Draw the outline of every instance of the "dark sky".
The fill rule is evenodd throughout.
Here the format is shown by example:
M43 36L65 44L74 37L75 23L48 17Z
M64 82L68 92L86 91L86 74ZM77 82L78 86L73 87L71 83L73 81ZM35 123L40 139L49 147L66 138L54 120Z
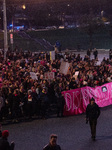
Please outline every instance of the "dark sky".
M97 4L98 3L99 4L100 3L102 5L109 5L107 4L112 5L112 0L6 0L6 3L9 4L19 4L17 3L21 4L19 3L23 4L24 3L28 4L29 2L31 4L38 3L36 4L41 3L47 3L52 2L50 3L54 2L62 4L63 2L72 3L70 2L77 3L83 3L81 4L85 3L88 4L88 2L91 6L93 2ZM3 1L4 0L0 0L1 4Z
M65 7L65 3L68 4L70 4L70 6L75 8L75 10L77 9L81 11L82 9L85 10L91 8L95 11L98 10L100 11L103 10L108 13L111 14L112 14L112 0L6 0L7 7L8 6L9 6L13 4L13 6L16 5L26 4L28 6L37 6L39 4L44 4L44 7L47 3L49 6L49 7L54 5L56 10L56 7ZM2 5L3 0L0 0L1 4L0 2L1 7Z
M25 3L23 2L27 3L31 2L32 3L37 3L50 2L58 2L56 3L61 2L68 2L68 3L76 0L6 0L7 3L11 3L9 2L14 3ZM0 0L1 3L3 0ZM79 0L79 1L80 1L81 0Z
M34 4L45 3L49 3L50 1L50 3L54 2L58 3L62 2L61 3L69 1L67 2L71 1L75 1L73 0L6 0L6 4L8 5L13 4L25 4L23 3L28 4ZM3 0L0 0L0 6L3 2Z
M11 3L9 2L14 3L43 3L48 2L46 3L51 2L58 2L56 3L61 2L69 2L67 3L72 2L83 2L81 3L85 2L89 3L87 2L91 3L94 1L92 0L6 0L7 3ZM94 0L97 4L97 2L100 3L98 2L102 3L106 3L107 1L107 3L112 1L110 0ZM4 0L0 0L1 2Z

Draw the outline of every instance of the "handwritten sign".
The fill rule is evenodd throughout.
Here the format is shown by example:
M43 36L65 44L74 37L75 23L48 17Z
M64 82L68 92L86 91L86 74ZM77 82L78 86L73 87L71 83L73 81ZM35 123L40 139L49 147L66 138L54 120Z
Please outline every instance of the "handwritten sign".
M69 63L67 62L62 61L64 62L61 63L60 70L59 72L66 75L69 69Z
M30 72L30 75L33 80L38 80L37 76L35 72Z
M55 72L48 72L44 73L44 76L46 80L51 79L49 80L53 80L55 76L54 73Z

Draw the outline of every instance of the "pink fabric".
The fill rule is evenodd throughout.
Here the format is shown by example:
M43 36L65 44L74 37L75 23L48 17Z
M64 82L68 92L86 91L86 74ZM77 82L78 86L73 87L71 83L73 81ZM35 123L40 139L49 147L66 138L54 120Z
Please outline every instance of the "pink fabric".
M0 84L0 88L1 88L3 84L1 82Z
M91 98L93 97L95 100L95 101L99 106L100 107L104 107L112 104L112 83L106 83L108 84L104 84L104 85L93 88L87 86L87 87L80 88L72 90L66 91L63 92L65 99L66 107L65 105L64 111L64 115L67 116L78 114L84 113L86 110L86 108L89 103ZM104 89L104 93L103 91Z
M43 59L42 61L41 59L40 64L44 66L45 65L45 61Z
M10 61L9 63L8 61L8 65L11 65Z

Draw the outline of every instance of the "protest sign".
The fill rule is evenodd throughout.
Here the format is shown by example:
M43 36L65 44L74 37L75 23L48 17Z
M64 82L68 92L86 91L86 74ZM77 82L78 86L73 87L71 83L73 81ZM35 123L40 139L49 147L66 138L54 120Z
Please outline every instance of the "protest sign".
M35 72L30 72L30 75L33 80L38 80L37 76Z
M100 66L101 65L101 61L97 61L96 64L96 66Z
M55 51L50 51L50 59L51 61L55 60Z
M112 83L108 83L101 86L98 86L94 88L88 86L80 88L67 91L62 92L64 95L66 105L64 109L64 115L66 115L66 116L84 113L86 110L86 108L89 103L91 98L93 97L95 100L95 101L99 106L100 107L104 107L112 104Z
M76 71L74 75L73 76L75 79L76 81L79 73L79 72L80 71Z
M65 75L66 75L69 69L69 63L67 62L62 61L64 62L61 63L60 70L59 72Z
M54 73L55 72L48 72L44 73L44 76L46 80L51 79L49 80L53 80L55 76Z

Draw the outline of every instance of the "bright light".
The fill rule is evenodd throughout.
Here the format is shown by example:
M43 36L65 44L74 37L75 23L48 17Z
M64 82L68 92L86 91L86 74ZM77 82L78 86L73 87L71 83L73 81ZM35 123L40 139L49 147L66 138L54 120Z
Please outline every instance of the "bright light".
M11 25L10 23L10 27L13 27L12 23Z
M21 8L26 9L26 6L24 5L21 6L23 7Z
M17 30L21 29L19 28L21 27L17 27Z

